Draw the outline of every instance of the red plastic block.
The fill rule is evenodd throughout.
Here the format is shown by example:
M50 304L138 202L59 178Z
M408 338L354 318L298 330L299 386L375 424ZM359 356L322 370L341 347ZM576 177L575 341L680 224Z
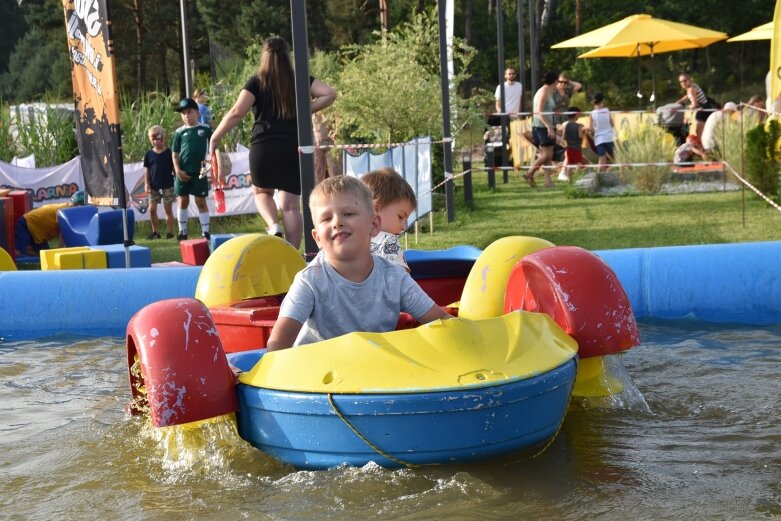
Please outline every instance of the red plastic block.
M14 206L13 198L8 197L0 197L0 247L3 247L13 258L15 252L14 229L15 231Z
M29 190L11 190L7 196L13 198L14 210L14 222L15 222L26 213L33 209L33 191Z
M210 254L208 239L201 238L203 239L193 239L180 241L180 248L182 255L182 259L185 264L196 266L203 266Z

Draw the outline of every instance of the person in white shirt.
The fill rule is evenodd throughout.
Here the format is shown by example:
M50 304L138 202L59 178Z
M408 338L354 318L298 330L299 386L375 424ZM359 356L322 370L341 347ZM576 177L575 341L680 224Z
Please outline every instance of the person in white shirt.
M701 138L702 146L705 151L710 154L714 152L718 147L718 143L722 140L721 125L724 120L725 116L728 118L737 112L738 108L734 102L728 101L721 110L714 111L708 117L703 127Z
M600 171L606 170L608 162L612 161L614 153L614 122L609 110L604 104L604 96L601 92L597 92L592 98L594 109L591 113L590 122L590 131L593 136L599 159L598 162Z
M501 97L501 89L502 85L498 85L495 92L496 106L496 112L513 114L521 111L521 100L523 92L522 84L515 79L517 75L515 69L511 68L506 68L504 75L505 80L504 85L504 93L505 105L504 109L502 108Z

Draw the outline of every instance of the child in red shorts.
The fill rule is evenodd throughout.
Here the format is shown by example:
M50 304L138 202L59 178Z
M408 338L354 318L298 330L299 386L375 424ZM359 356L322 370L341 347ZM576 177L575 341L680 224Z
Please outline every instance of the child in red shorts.
M558 176L558 180L563 180L572 181L572 172L576 165L582 165L587 163L583 156L582 149L582 141L584 136L588 130L581 124L577 122L580 112L578 107L573 106L567 109L568 114L567 116L568 120L560 125L560 130L566 143L565 154L565 158Z

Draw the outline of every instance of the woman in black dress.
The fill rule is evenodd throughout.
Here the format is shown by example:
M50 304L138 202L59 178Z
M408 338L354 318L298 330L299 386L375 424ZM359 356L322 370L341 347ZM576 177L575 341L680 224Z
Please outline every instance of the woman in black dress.
M268 234L283 236L277 218L277 207L273 197L275 189L280 191L280 207L285 237L296 249L300 246L303 230L303 219L300 208L301 190L299 168L294 74L288 44L280 37L271 37L264 42L258 73L247 81L233 106L222 120L212 136L209 148L210 154L214 154L223 135L235 127L252 108L254 123L251 137L249 159L255 206L266 224ZM323 109L335 101L336 93L335 89L320 81L310 77L311 114Z

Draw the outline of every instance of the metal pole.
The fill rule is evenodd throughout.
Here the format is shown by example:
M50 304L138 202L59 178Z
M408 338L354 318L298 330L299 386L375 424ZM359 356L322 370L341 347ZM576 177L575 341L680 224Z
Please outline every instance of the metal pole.
M493 147L486 147L485 152L485 164L487 172L487 180L488 188L492 189L496 187L495 176L495 155Z
M187 12L186 4L188 0L180 0L181 32L182 30L182 43L184 67L185 97L188 97L192 95L192 85L189 53L188 30L186 10Z
M539 50L537 44L536 15L535 0L528 0L529 10L529 29L530 45L531 67L531 87L530 92L532 97L539 84L539 68L538 59Z
M313 156L314 150L312 134L308 56L307 23L305 2L290 0L294 57L297 123L301 188L303 200L302 205L304 225L304 253L314 255L317 251L317 246L309 231L314 228L311 214L309 210L309 195L314 187L314 169Z
M741 169L740 174L742 178L744 176L745 168L744 161L745 139L745 135L743 129L743 118L741 113L741 132L740 161ZM742 221L744 230L746 226L746 218L745 195L745 184L740 182L741 190ZM726 172L724 172L724 189L726 192Z
M464 174L463 177L464 200L467 204L472 202L473 197L472 182L472 175L471 170L472 166L471 153L471 148L469 152L465 151L462 158L462 166Z
M455 221L455 211L453 198L454 190L452 176L452 150L449 91L449 87L447 63L446 20L445 11L446 9L445 0L438 0L439 28L440 66L441 89L443 117L443 128L444 174L447 181L445 185L446 197L447 219L449 223Z
M523 0L517 0L517 12L518 34L519 58L519 63L518 78L522 85L522 92L520 108L521 113L525 111L525 96L526 98L529 83L526 74L526 51L525 44L524 15L524 4Z
M506 167L508 166L507 146L508 138L508 122L504 83L504 64L505 60L503 38L503 4L502 0L496 0L497 46L498 68L498 72L500 91L500 103L502 115L500 116L501 128L502 152L503 183L508 183L508 171Z

